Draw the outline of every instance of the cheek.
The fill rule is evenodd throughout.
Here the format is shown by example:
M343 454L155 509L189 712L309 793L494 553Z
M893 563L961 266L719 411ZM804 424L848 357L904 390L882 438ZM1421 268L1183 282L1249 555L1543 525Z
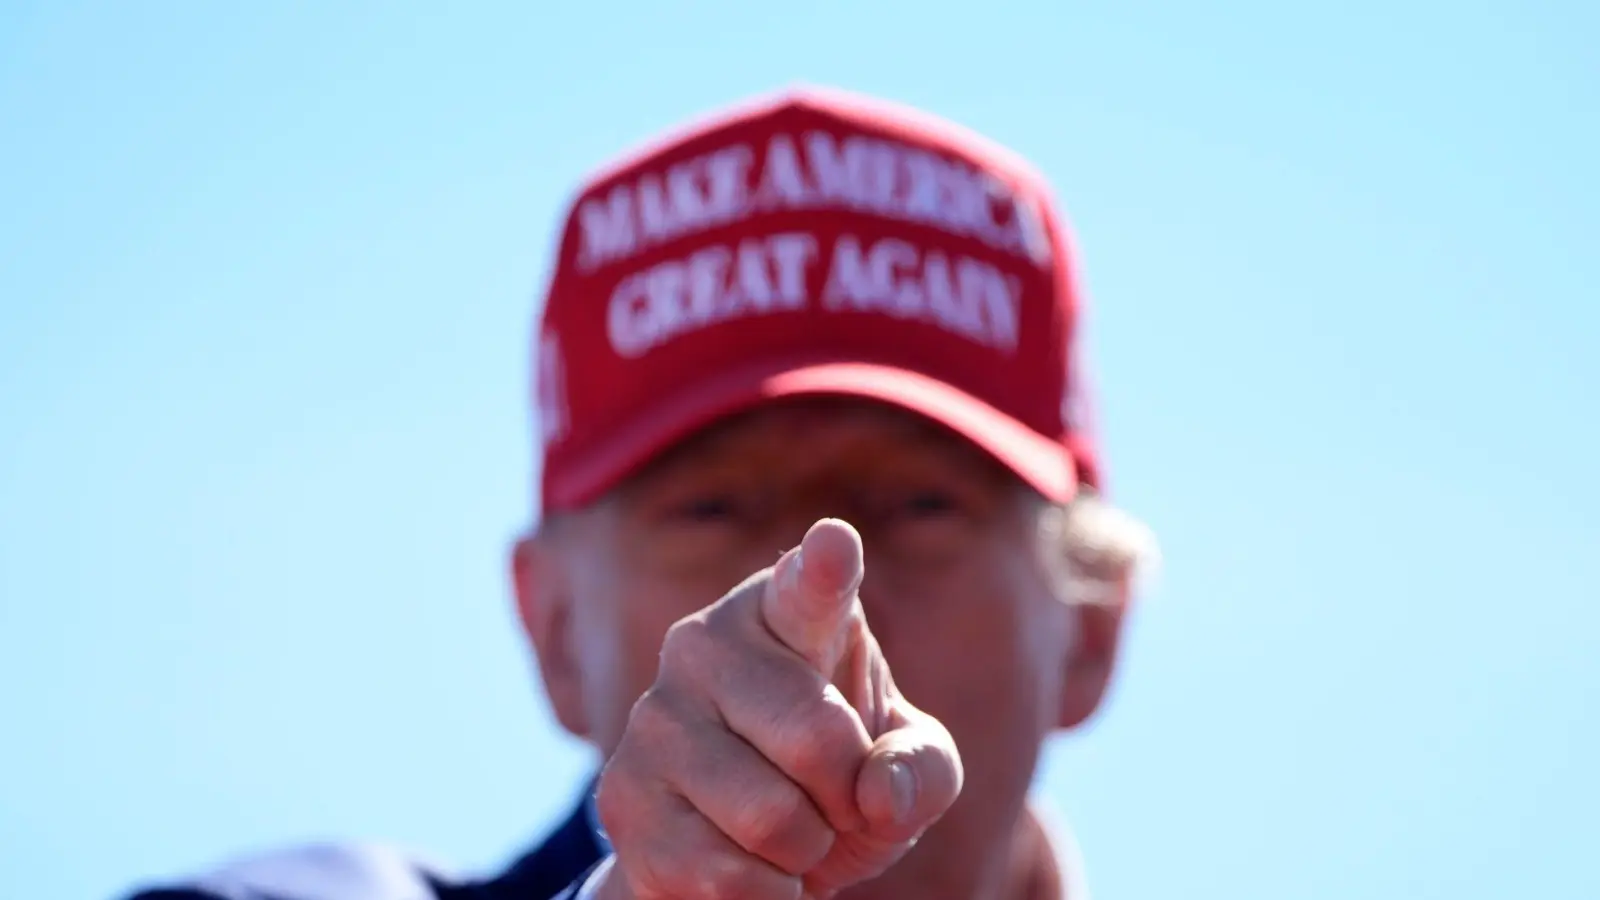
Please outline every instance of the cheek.
M976 573L917 584L913 578L885 578L863 590L869 622L884 649L899 687L913 703L942 720L959 742L974 746L998 744L1034 744L1050 731L1056 720L1070 623L1065 608L1027 582L1005 577L1003 573Z
M620 740L633 705L656 679L660 650L666 631L677 621L705 604L658 581L607 578L604 583L593 583L576 599L575 622L579 659L583 674L583 699L590 724L592 741L608 756Z
M868 615L891 666L898 687L917 706L940 720L953 735L962 757L967 785L950 820L983 830L1016 815L1031 785L1042 744L1059 719L1062 673L1062 619L1034 593L993 575L987 577L941 578L918 586L909 581L870 600Z

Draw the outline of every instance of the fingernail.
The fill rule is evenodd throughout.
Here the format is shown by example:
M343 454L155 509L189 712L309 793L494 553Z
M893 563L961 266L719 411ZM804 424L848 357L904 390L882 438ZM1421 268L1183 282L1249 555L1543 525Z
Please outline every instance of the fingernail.
M891 797L895 819L902 823L909 819L915 807L917 790L916 776L908 764L900 761L890 762L889 770Z
M793 554L788 560L781 577L779 588L782 592L791 593L799 586L803 561L803 554L800 548L796 548Z
M797 584L800 580L804 564L804 557L803 548L797 547L791 564L790 578L792 583Z

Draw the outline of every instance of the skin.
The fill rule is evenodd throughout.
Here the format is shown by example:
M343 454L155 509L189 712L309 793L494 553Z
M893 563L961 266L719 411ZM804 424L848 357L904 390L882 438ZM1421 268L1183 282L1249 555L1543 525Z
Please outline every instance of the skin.
M1052 898L1061 896L1061 876L1025 799L1043 742L1054 729L1078 725L1096 709L1110 680L1122 608L1065 603L1039 523L1048 506L1004 469L968 443L916 416L860 400L778 403L725 421L679 445L589 508L555 518L516 547L512 567L520 611L553 708L565 729L595 745L607 760L596 803L619 860L601 887L606 900L757 898Z

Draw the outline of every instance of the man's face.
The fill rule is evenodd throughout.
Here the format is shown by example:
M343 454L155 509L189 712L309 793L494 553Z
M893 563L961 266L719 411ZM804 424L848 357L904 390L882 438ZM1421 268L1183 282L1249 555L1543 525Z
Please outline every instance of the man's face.
M1063 678L1079 637L1079 615L1063 601L1040 525L1046 504L1001 467L962 440L910 414L863 401L780 404L726 421L683 444L591 508L556 520L530 551L538 563L518 567L524 617L538 646L547 687L563 722L609 754L621 737L633 702L653 683L663 637L673 622L711 603L796 544L814 521L827 515L848 520L862 535L867 570L860 594L867 621L908 700L942 721L956 740L967 773L962 798L923 844L987 843L1020 812L1042 741L1061 719Z

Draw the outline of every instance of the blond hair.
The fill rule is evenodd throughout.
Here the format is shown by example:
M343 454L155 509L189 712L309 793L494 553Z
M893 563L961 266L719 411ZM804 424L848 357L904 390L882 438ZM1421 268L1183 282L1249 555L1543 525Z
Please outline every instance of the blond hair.
M1056 571L1064 598L1072 602L1095 604L1122 603L1137 581L1152 578L1159 564L1159 547L1152 531L1142 521L1087 490L1068 503L1051 506L1042 523L1041 533L1047 558L1060 567Z

